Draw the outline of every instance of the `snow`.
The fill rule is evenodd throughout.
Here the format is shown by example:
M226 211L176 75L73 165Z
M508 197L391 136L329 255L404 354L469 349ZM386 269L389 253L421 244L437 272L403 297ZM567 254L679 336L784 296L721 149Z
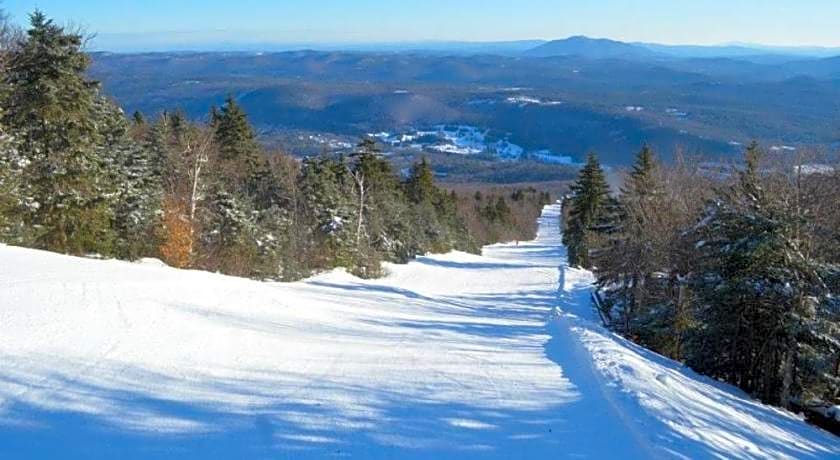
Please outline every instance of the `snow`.
M505 99L506 103L514 105L518 105L520 107L525 107L529 105L548 106L556 106L564 104L562 101L552 100L542 100L542 99L530 96L513 96Z
M795 173L797 171L804 175L830 175L836 173L838 169L836 166L828 164L810 163L812 164L803 164L794 168Z
M499 158L505 160L518 160L524 155L524 149L520 146L504 140L500 140L494 144L493 149Z
M513 161L520 160L524 157L540 162L555 164L572 164L573 160L569 157L555 154L548 150L541 150L530 152L506 138L495 138L491 135L489 130L470 125L436 125L430 128L399 133L383 132L369 134L380 142L396 148L407 148L467 156L471 155L490 154L503 161Z
M573 165L575 160L570 156L558 155L553 152L549 150L541 150L531 154L532 158L541 162L546 163Z
M419 139L426 137L433 138L435 143L428 145L420 145L439 152L467 155L484 153L487 149L486 141L487 131L468 125L438 125L429 130L418 130L407 133L395 134L388 131L370 134L381 142L396 147L408 145L412 146Z
M675 117L682 118L687 117L689 113L680 110L676 108L669 108L665 110L666 115L667 114Z
M354 146L352 143L335 139L324 135L319 134L317 135L309 135L308 140L318 144L326 146L334 151L341 150L348 150L353 148ZM299 137L299 139L303 140L303 137Z
M476 105L495 105L497 101L495 99L483 98L481 99L476 99L468 101L467 104L475 106Z
M836 458L840 453L840 439L807 425L792 414L760 404L738 390L714 380L700 376L689 369L619 337L599 326L589 301L589 295L594 278L590 272L566 268L562 282L566 295L564 312L556 314L560 322L575 334L585 353L592 357L601 385L612 390L607 397L622 409L622 414L631 418L628 422L650 439L655 439L660 455L691 458L716 456L722 458Z
M338 270L295 284L264 283L195 271L179 271L148 260L141 263L89 260L0 245L0 458L389 458L409 459L524 458L836 458L840 453L838 440L782 411L760 405L734 389L696 375L599 327L588 299L592 273L567 268L559 232L559 206L547 207L536 242L488 246L482 256L457 253L422 258L405 266L388 265L389 277L365 282Z
M345 225L344 219L340 216L332 215L330 221L326 224L325 229L331 234L335 233L341 230Z
M486 140L487 134L487 130L481 130L475 127L466 125L452 126L441 125L437 127L436 135L440 137L444 142L440 144L431 146L430 149L445 153L450 153L468 155L484 153L487 149Z

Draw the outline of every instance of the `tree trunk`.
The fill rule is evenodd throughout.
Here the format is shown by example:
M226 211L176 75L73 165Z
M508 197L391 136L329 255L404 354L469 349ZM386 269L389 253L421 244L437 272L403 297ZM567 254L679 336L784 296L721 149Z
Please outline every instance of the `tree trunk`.
M357 176L356 179L359 191L359 206L357 223L356 240L356 248L358 249L361 241L361 237L364 221L364 210L366 197L365 180L364 176Z

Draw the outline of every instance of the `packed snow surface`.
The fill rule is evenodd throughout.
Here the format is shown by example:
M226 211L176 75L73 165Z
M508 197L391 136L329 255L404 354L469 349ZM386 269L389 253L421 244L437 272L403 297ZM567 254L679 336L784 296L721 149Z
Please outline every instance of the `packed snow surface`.
M291 285L256 282L200 272L174 270L149 259L137 264L74 258L0 245L0 458L271 458L446 459L491 458L519 459L562 458L838 458L839 441L787 413L761 405L729 387L698 376L676 364L619 338L597 326L588 298L592 274L567 268L558 228L558 206L547 207L536 242L486 247L483 257L458 253L423 258L406 266L392 266L386 279L365 282L338 271Z

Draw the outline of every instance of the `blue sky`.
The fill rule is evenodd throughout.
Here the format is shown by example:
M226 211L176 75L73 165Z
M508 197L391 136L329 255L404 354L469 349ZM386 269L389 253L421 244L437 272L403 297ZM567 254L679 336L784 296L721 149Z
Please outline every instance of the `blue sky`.
M1 0L4 8L19 22L25 21L26 13L38 7L62 22L70 21L98 34L96 46L104 49L137 46L164 47L174 43L268 43L359 43L436 40L482 41L561 38L578 34L632 41L647 41L663 43L708 44L743 42L783 45L807 45L840 46L840 0L445 0L85 0Z

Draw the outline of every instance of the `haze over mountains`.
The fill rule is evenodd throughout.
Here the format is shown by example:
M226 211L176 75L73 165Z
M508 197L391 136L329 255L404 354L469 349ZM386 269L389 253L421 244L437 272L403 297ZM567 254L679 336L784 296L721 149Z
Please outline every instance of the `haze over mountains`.
M429 40L390 42L281 42L259 34L231 30L227 31L202 32L198 31L143 33L107 33L97 34L92 45L95 50L105 52L121 52L234 51L251 51L274 52L297 51L305 49L319 51L355 51L378 52L411 51L438 52L461 54L481 53L511 55L579 55L592 58L618 50L628 53L619 57L627 58L636 55L646 57L679 57L684 58L776 56L820 58L840 55L840 48L813 46L777 46L748 43L732 43L716 45L666 44L647 42L625 42L604 38L597 38L580 35L554 40L535 39L529 40L470 41L448 40Z
M666 158L679 149L717 158L739 154L743 145L755 139L777 150L827 150L840 143L840 57L826 57L837 50L743 46L706 47L657 45L575 37L551 42L507 42L485 43L440 42L369 45L320 46L317 50L271 51L282 47L253 48L249 51L122 54L97 53L92 73L124 107L151 115L166 110L182 109L192 118L203 120L212 105L219 105L232 93L246 108L268 143L278 142L298 153L318 151L331 143L352 143L365 134L410 132L444 124L466 125L486 133L490 140L514 143L526 152L546 152L579 160L590 150L598 151L608 163L626 164L643 142L651 143ZM316 143L306 141L313 136L323 136Z
M758 58L772 56L789 59L800 58L818 58L831 57L840 55L840 48L822 47L787 47L747 44L705 45L672 45L652 43L629 43L607 39L592 38L584 36L574 36L569 38L545 42L525 52L526 55L539 56L552 56L577 55L592 58L605 57L651 59L684 58Z

